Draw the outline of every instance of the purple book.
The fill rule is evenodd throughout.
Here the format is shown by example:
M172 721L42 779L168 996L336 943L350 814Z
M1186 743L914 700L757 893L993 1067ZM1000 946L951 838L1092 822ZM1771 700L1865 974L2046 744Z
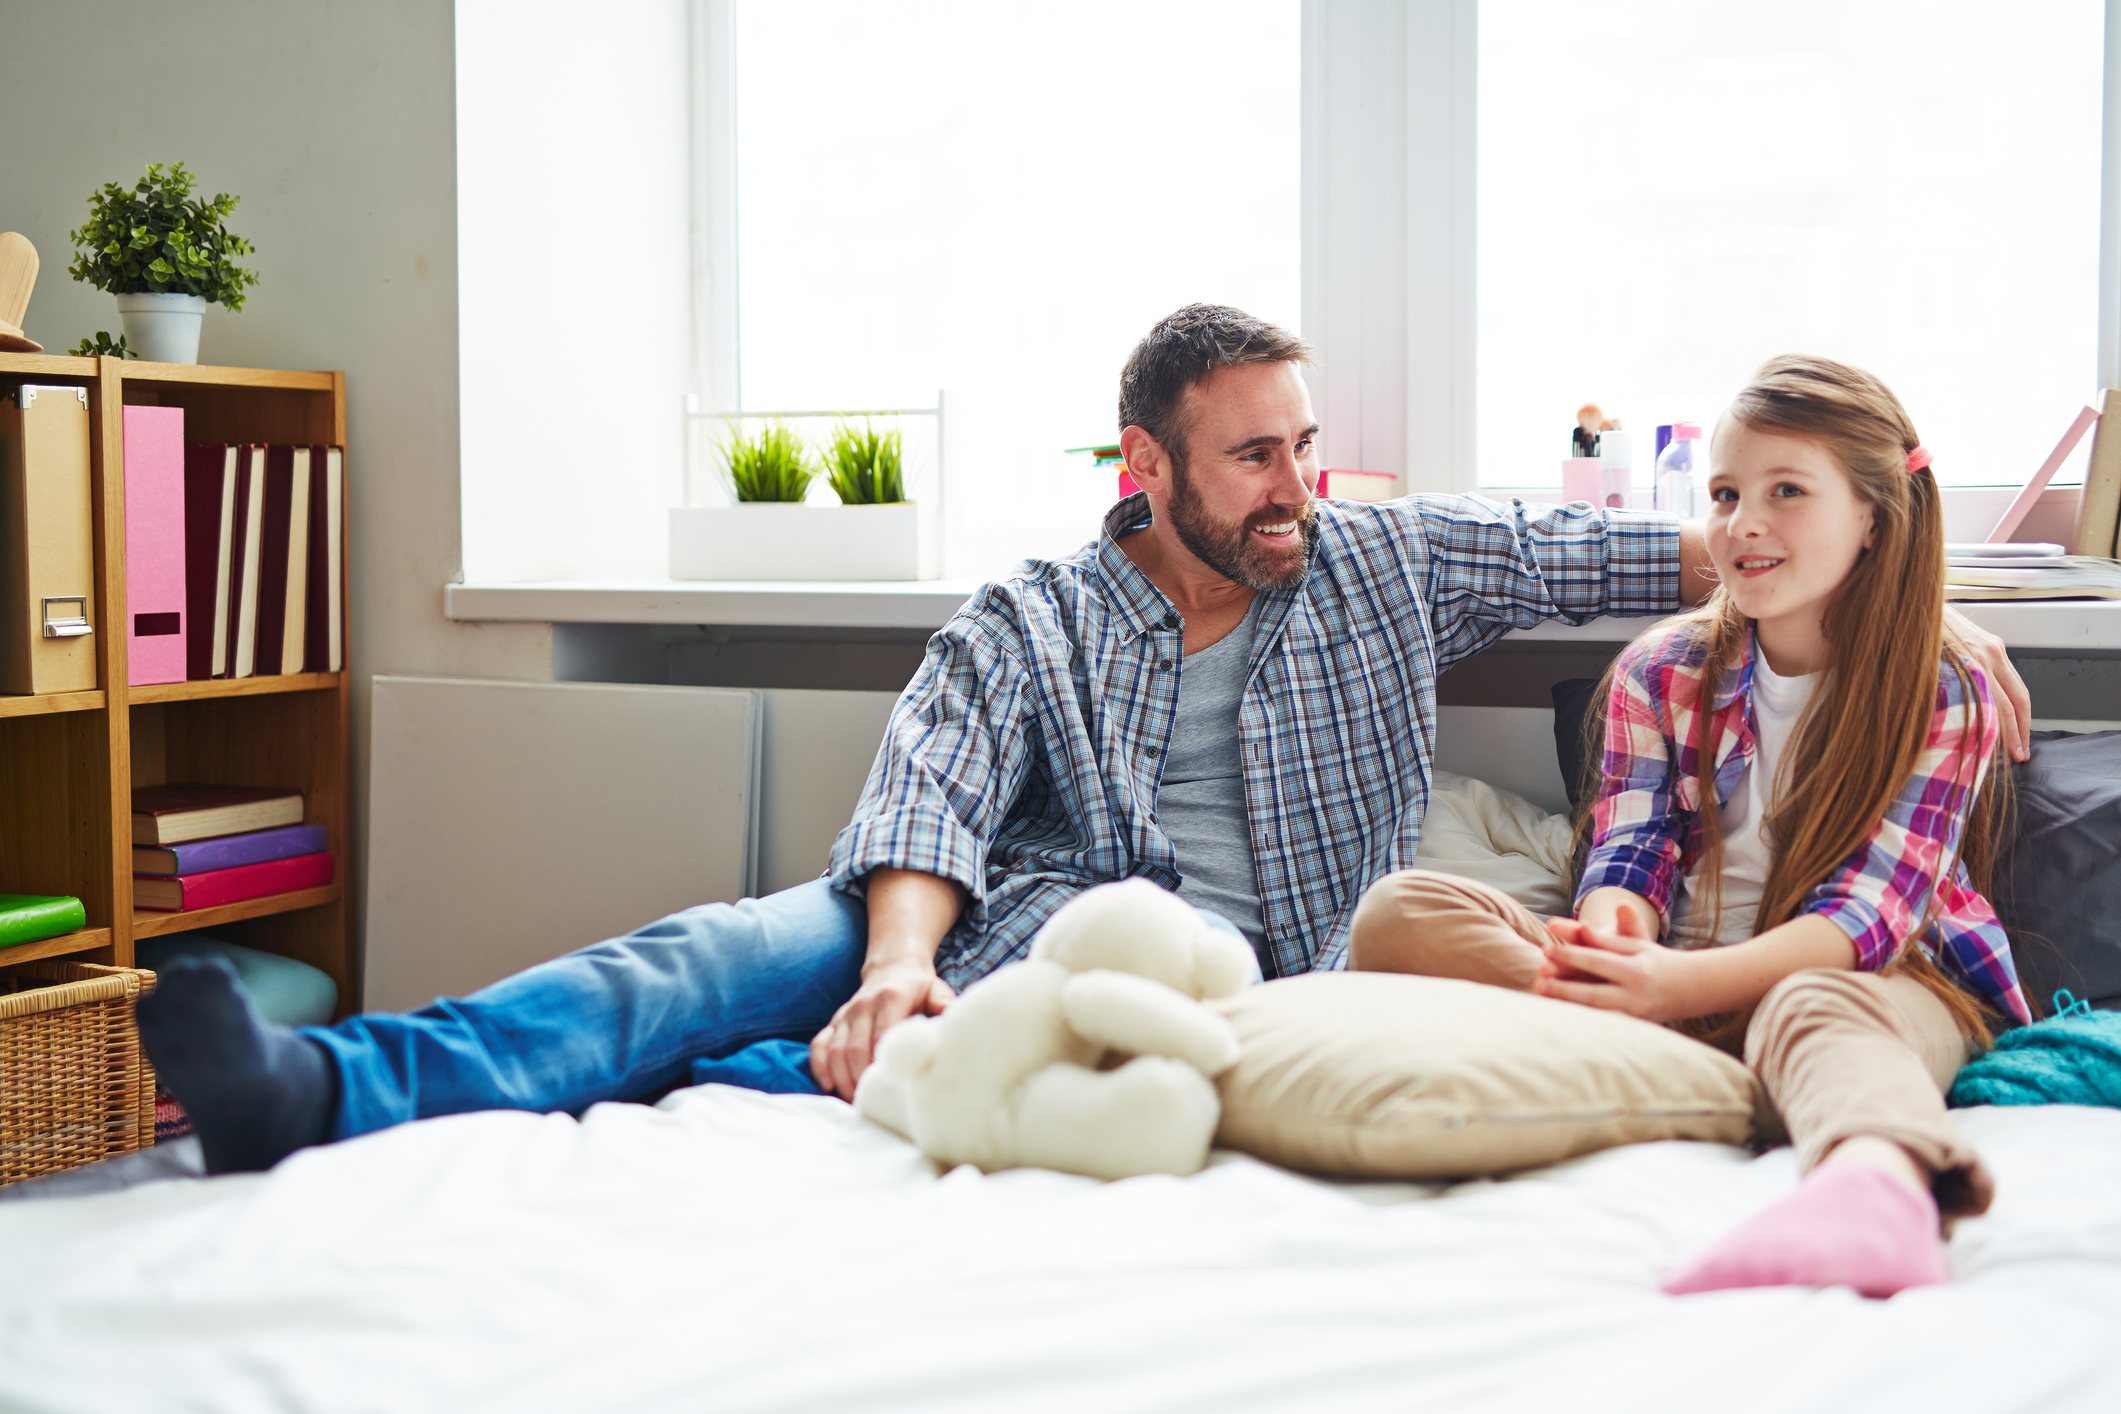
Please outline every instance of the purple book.
M207 838L172 846L135 846L132 872L137 875L184 876L325 851L326 833L322 825L297 825Z

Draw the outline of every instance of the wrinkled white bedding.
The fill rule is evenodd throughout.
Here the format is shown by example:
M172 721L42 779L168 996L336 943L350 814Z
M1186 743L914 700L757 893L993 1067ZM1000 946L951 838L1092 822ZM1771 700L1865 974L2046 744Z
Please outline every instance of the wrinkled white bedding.
M1962 1224L1950 1247L1957 1282L1883 1302L1792 1289L1667 1300L1655 1279L1686 1252L1794 1182L1793 1155L1674 1143L1629 1147L1509 1180L1449 1186L1326 1184L1231 1155L1196 1177L1101 1183L1042 1172L937 1174L914 1151L833 1101L704 1086L655 1107L600 1106L583 1118L490 1113L426 1122L298 1156L268 1176L156 1185L107 1196L0 1205L0 1409L13 1410L1304 1410L1340 1409L2065 1410L2121 1409L2121 1112L2058 1108L1970 1111L1957 1117L1998 1170L2001 1196L1991 1215Z
M1997 1207L1953 1236L1955 1283L1877 1304L1846 1293L1780 1290L1667 1300L1657 1278L1697 1246L1795 1183L1793 1155L1676 1143L1634 1146L1502 1181L1439 1186L1324 1183L1229 1154L1197 1176L1104 1183L1044 1172L938 1174L916 1151L832 1101L702 1086L654 1107L600 1106L583 1118L495 1113L427 1122L298 1156L268 1176L150 1186L108 1196L0 1205L0 1411L765 1410L779 1411L1490 1410L1921 1411L2121 1411L2121 1111L2052 1108L1958 1112L2000 1176ZM1540 912L1565 911L1567 824L1480 782L1438 774L1420 862L1494 883Z
M1501 890L1542 916L1571 914L1573 901L1569 887L1571 831L1567 816L1547 813L1524 798L1469 777L1438 771L1432 773L1431 791L1416 862L1420 867L1476 880Z

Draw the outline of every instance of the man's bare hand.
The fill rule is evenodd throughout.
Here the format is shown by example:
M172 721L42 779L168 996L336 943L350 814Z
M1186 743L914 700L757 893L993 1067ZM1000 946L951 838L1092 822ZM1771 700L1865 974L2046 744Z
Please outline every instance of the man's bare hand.
M932 963L903 957L873 968L865 968L860 987L811 1042L811 1065L819 1086L851 1102L861 1076L873 1059L876 1044L889 1029L913 1015L938 1016L955 998L955 992L937 976Z
M1945 607L1945 632L1959 643L1964 653L1984 671L1997 691L2002 721L2002 740L2013 761L2029 760L2032 708L2028 689L2009 657L2003 639L1979 627L1952 606Z

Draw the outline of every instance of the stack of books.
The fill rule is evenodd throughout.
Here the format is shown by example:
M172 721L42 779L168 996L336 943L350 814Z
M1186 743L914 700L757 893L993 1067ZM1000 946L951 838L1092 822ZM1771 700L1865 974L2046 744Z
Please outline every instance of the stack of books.
M335 874L323 826L303 824L304 802L301 793L282 790L208 785L168 785L136 789L133 794L133 864L135 909L170 912L190 911L329 884Z
M1947 599L1967 601L2030 600L2086 598L2121 599L2121 561L2095 556L2066 554L2059 544L2005 544L1947 545Z
M85 927L86 917L83 903L79 898L70 896L49 896L0 893L0 949L62 935Z

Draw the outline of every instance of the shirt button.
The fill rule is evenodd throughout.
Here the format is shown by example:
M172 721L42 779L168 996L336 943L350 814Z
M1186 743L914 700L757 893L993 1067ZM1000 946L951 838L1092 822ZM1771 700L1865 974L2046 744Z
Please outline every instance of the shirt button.
M1172 668L1172 659L1166 658L1159 661L1158 665L1159 669L1166 670Z
M1152 760L1159 758L1161 754L1160 749L1152 747L1146 750L1145 755Z

